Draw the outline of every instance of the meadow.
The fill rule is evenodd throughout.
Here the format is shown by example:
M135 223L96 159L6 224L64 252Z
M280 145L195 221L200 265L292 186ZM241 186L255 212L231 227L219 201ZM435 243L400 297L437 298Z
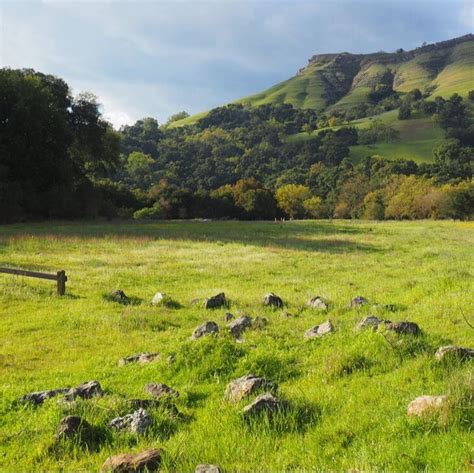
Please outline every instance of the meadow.
M0 265L49 272L65 268L68 278L66 296L56 296L53 282L0 274L0 471L98 471L107 457L120 452L137 452L150 447L163 448L162 471L192 472L197 464L213 463L225 471L469 471L473 463L474 378L471 362L437 361L433 355L438 347L451 344L474 348L473 293L474 223L444 221L394 222L337 221L249 222L178 221L154 223L44 223L0 226ZM278 396L289 402L290 409L272 418L262 417L247 423L241 413L252 397L233 405L223 398L227 382L250 373L267 377L278 384ZM126 399L149 399L143 388L149 382L165 383L181 393L173 402L179 413L165 405L149 409L154 424L144 436L113 431L106 426L112 418L131 412ZM17 402L28 392L76 385L94 379L101 383L105 396L66 403L53 398L36 407ZM451 408L446 418L415 419L407 417L407 404L415 398L424 395L448 394ZM370 313L389 320L417 322L422 332L420 336L354 330L359 320ZM60 419L69 414L80 415L96 428L95 442L54 438ZM226 312L267 318L267 326L249 328L238 341L232 337L223 318ZM225 292L231 307L208 310L190 301L221 293ZM143 352L159 352L159 360L145 365L118 365L119 358ZM304 331L329 319L336 331L318 339L304 340ZM191 341L192 330L207 320L217 322L219 334ZM279 295L286 305L282 310L263 307L263 296L270 291ZM305 303L312 296L323 296L330 304L327 313L308 308ZM126 306L107 299L108 293L121 289L135 302ZM177 303L169 307L149 304L156 291L167 294ZM363 295L370 303L360 308L347 308L351 298Z

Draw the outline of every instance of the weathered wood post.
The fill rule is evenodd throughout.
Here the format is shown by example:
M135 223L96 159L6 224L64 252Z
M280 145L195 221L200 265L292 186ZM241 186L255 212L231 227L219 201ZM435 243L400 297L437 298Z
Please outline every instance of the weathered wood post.
M65 294L67 277L66 278L65 271L63 270L57 272L57 291L58 295L62 295L61 296Z

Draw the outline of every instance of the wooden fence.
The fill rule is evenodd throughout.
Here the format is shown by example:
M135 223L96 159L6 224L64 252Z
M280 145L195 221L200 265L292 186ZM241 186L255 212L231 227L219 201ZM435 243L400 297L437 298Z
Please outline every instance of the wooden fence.
M18 269L4 268L0 268L0 273L4 273L22 276L37 278L42 279L53 280L57 282L57 292L60 296L65 294L67 277L64 270L59 271L55 274L51 274Z

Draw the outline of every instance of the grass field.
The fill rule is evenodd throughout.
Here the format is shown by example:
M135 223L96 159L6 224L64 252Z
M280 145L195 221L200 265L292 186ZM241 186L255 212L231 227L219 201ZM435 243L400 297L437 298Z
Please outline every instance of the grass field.
M45 271L67 270L67 296L55 296L53 282L0 275L0 365L1 393L0 416L0 471L97 471L110 454L163 447L163 471L192 472L198 463L218 464L224 471L469 471L474 457L472 434L474 385L472 363L437 362L432 355L440 345L474 346L474 332L465 321L474 315L473 266L474 224L451 222L294 222L283 223L221 222L194 222L71 224L53 223L0 226L0 265ZM278 396L290 402L290 410L275 418L245 423L240 411L252 398L232 406L222 398L228 381L251 372L278 382ZM143 386L149 382L163 382L182 393L176 401L181 417L162 407L149 410L155 422L145 436L114 432L106 427L111 418L130 412L125 399L147 398ZM103 397L66 404L52 398L36 408L17 403L17 399L27 392L75 385L91 379L99 381L106 393ZM268 326L246 330L241 343L230 336L224 322L225 309L205 310L189 301L213 295L223 290L231 301L230 312L267 317ZM419 337L354 331L357 320L372 313L384 318L417 322L423 332ZM407 419L406 406L415 396L449 394L449 415L444 421ZM72 440L54 440L58 421L66 414L80 414L100 432L94 445ZM121 357L146 351L161 353L160 359L147 365L117 366ZM305 330L330 318L337 331L317 340L303 340ZM207 319L219 323L219 336L190 341L192 330ZM165 292L182 306L176 308L152 307L150 301L156 291ZM305 308L306 299L317 294L330 300L328 314ZM107 301L103 295L120 288L138 303L126 306ZM262 307L262 297L272 290L288 304L282 311ZM348 300L357 295L365 296L371 304L359 309L347 309ZM382 305L394 304L391 312Z

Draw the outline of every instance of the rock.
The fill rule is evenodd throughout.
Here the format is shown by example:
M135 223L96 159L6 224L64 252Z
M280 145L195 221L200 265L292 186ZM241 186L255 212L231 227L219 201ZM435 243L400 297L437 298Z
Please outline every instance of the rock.
M350 308L359 307L368 304L368 300L361 296L357 296L351 300L349 306Z
M59 438L68 438L72 437L77 434L82 433L91 432L92 428L88 422L78 416L68 416L61 419L57 432L56 437Z
M238 402L243 398L255 393L258 390L270 390L272 391L276 389L276 384L262 377L251 374L232 380L226 388L225 397L228 400L235 403Z
M219 328L217 324L215 322L211 321L206 321L206 322L195 329L192 335L192 339L196 340L197 339L201 338L202 336L217 333L219 332Z
M114 290L116 291L112 291L109 296L110 300L120 303L125 303L129 302L129 298L126 295L122 290Z
M448 397L445 395L441 395L437 396L424 396L418 397L409 403L407 410L407 414L411 416L419 416L419 417L435 413L435 412L440 410L447 406L448 401Z
M124 416L113 419L109 424L109 427L116 430L127 430L130 432L142 435L145 434L146 430L152 425L152 418L145 409L141 408L132 413Z
M324 311L328 310L328 304L321 297L317 296L312 298L308 300L307 305L308 307L319 310L324 310Z
M155 306L160 305L165 305L171 302L171 298L165 294L160 292L157 292L152 299L151 304Z
M388 321L384 321L373 315L369 315L361 320L357 325L357 330L362 330L366 328L372 328L373 330L377 330L378 326L383 323L387 324L392 322Z
M46 400L53 397L69 392L70 388L57 388L59 389L48 390L29 393L23 396L19 401L23 403L29 402L34 405L40 405Z
M445 346L438 348L435 354L435 357L437 360L441 360L445 358L456 358L463 361L468 360L474 357L474 349L472 349L456 346L451 345L449 346Z
M104 463L102 467L102 471L112 471L116 473L141 473L145 471L152 472L158 471L161 461L161 450L155 449L149 449L139 453L129 454L120 454L109 457Z
M249 316L245 315L244 315L235 320L229 325L229 329L232 335L237 338L242 334L244 330L251 326L252 322L252 320Z
M259 396L250 404L244 407L243 411L244 417L249 417L260 414L264 412L271 414L285 407L286 407L286 403L282 402L271 393L267 392Z
M221 473L221 469L217 466L210 464L199 464L201 465L197 465L195 469L195 473Z
M267 326L268 322L268 320L264 317L257 316L254 320L253 323L253 327L257 329L262 329Z
M225 323L226 322L228 322L232 320L233 318L234 320L234 315L231 313L227 312L224 316Z
M159 357L159 353L141 353L139 354L133 355L125 357L119 360L119 366L123 366L130 363L135 363L144 364L149 363L155 360Z
M228 305L225 295L225 293L220 293L216 295L205 300L204 305L205 309L210 309L222 307Z
M66 400L72 400L78 397L83 399L87 399L96 396L103 396L103 391L101 387L99 382L95 381L89 381L69 390L66 394L64 398Z
M270 293L264 296L264 305L271 306L279 308L283 308L283 302L281 298L273 293Z
M391 322L386 324L387 330L394 331L398 334L403 334L418 335L421 331L419 327L416 323L403 321L401 322Z
M319 325L307 330L304 335L305 338L313 338L320 337L334 331L334 328L331 322L329 320Z
M169 397L179 397L179 392L162 383L150 383L145 386L145 390L157 399Z

